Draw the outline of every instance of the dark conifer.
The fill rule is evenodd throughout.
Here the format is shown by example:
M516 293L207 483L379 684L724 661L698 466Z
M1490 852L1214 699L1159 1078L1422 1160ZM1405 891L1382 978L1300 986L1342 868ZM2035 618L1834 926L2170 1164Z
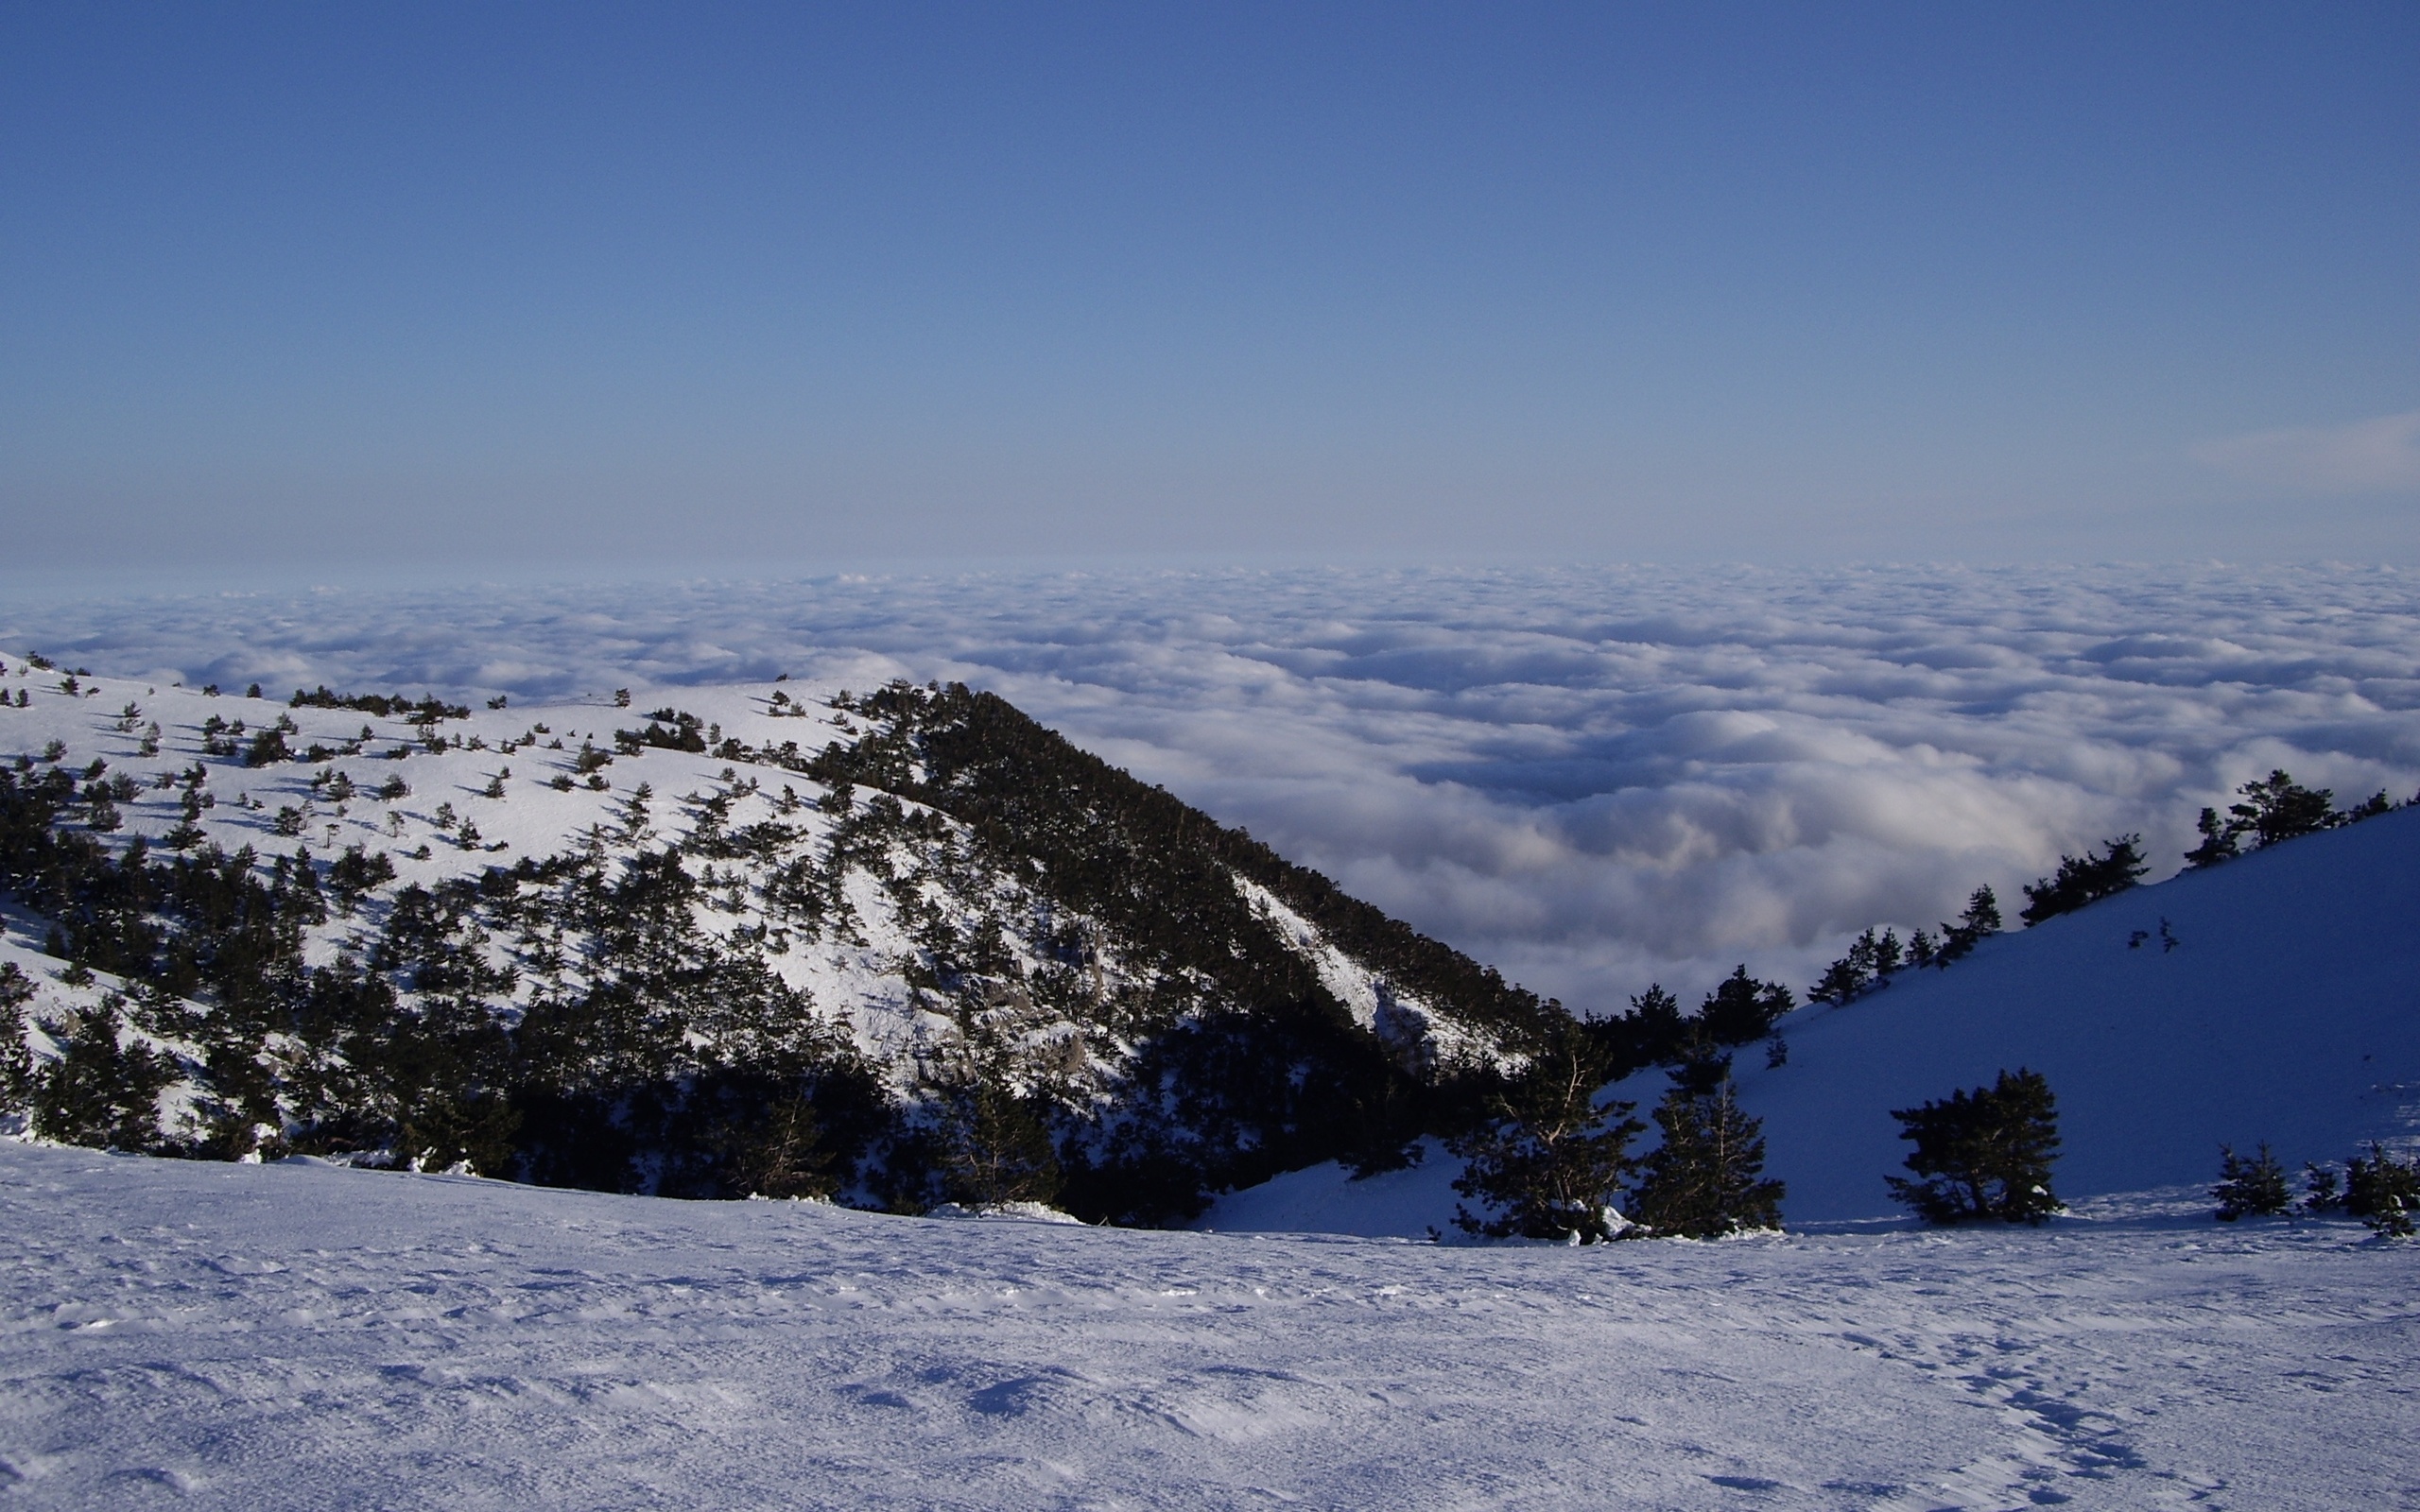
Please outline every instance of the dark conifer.
M1495 1238L1575 1239L1584 1243L1609 1239L1620 1185L1634 1164L1626 1154L1630 1139L1644 1129L1626 1102L1599 1108L1595 1095L1607 1078L1601 1055L1575 1024L1537 1057L1522 1075L1493 1099L1489 1119L1477 1129L1449 1143L1451 1150L1469 1163L1465 1174L1454 1182L1456 1192L1493 1206L1495 1215L1482 1218L1458 1206L1456 1222L1464 1231Z
M449 1171L464 1167L473 1174L500 1177L510 1177L516 1164L513 1139L524 1119L503 1093L473 1084L432 1087L399 1125L399 1153L407 1168L424 1171Z
M2411 1237L2415 1231L2415 1220L2420 1220L2420 1160L2401 1161L2374 1141L2367 1158L2357 1155L2347 1162L2345 1184L2345 1212L2360 1219L2377 1234L2392 1237Z
M136 1151L149 1150L159 1143L157 1098L175 1074L173 1062L139 1042L122 1043L120 1013L115 1002L72 1012L65 1022L49 1025L60 1056L37 1074L31 1100L34 1130L43 1137L67 1143Z
M2050 1166L2059 1144L2053 1093L2040 1074L2020 1068L2015 1074L2001 1070L1992 1087L1955 1091L1948 1098L1892 1113L1904 1125L1901 1137L1916 1145L1905 1163L1921 1180L1886 1177L1893 1196L1929 1222L1943 1225L1984 1219L2039 1224L2062 1208L2050 1186Z
M2239 831L2222 820L2215 808L2205 806L2200 812L2197 821L2197 829L2202 837L2201 844L2186 854L2185 859L2189 868L2205 868L2234 858L2240 853Z
M2029 927L2063 914L2069 913L2134 887L2148 868L2139 851L2140 834L2128 834L2106 841L2101 850L2080 858L2063 856L2056 875L2024 887L2029 902L2020 917Z
M2246 782L2238 789L2245 800L2229 806L2235 828L2253 836L2258 849L2333 827L2340 819L2332 811L2333 790L2301 788L2280 768L2262 780Z
M1970 896L1967 906L1957 924L1943 924L1943 939L1932 964L1943 969L1970 953L1980 940L1999 932L2003 926L2000 913L1994 889L1985 885L1977 888Z
M0 963L0 1111L18 1112L25 1108L34 1086L34 1067L26 1040L25 1006L33 997L33 984L14 962Z
M1926 930L1919 928L1911 936L1908 946L1910 965L1920 968L1933 965L1939 951L1939 942Z
M1706 996L1696 1016L1705 1038L1718 1046L1740 1046L1767 1038L1775 1023L1794 1006L1794 999L1788 987L1761 982L1749 976L1743 964Z
M2306 1194L2303 1203L2304 1210L2310 1213L2321 1214L2341 1211L2344 1200L2339 1175L2333 1168L2307 1162L2305 1167Z
M2231 1146L2222 1146L2221 1179L2211 1194L2219 1204L2215 1215L2220 1221L2233 1222L2246 1216L2273 1216L2286 1212L2291 1205L2285 1170L2263 1141L2254 1158L2239 1157Z
M831 1153L825 1149L812 1103L803 1091L795 1091L772 1104L760 1124L729 1135L733 1187L738 1194L781 1198L826 1197L835 1190Z
M1658 984L1653 984L1643 993L1631 996L1630 1026L1643 1064L1661 1062L1678 1051L1685 1037L1685 1018L1677 999ZM1616 1069L1608 1067L1609 1081Z
M989 1075L981 1075L943 1097L940 1166L948 1200L972 1206L989 1206L1013 1202L1050 1203L1058 1194L1063 1175L1046 1128L1034 1108Z
M1853 942L1847 954L1831 963L1818 981L1807 988L1809 1000L1838 1005L1847 1004L1872 988L1876 981L1873 968L1875 940L1873 931L1869 930Z
M1783 1183L1762 1177L1765 1146L1759 1121L1737 1108L1734 1085L1727 1074L1710 1090L1698 1090L1677 1080L1652 1113L1663 1142L1643 1162L1643 1179L1633 1196L1629 1216L1654 1233L1708 1239L1745 1229L1778 1228Z

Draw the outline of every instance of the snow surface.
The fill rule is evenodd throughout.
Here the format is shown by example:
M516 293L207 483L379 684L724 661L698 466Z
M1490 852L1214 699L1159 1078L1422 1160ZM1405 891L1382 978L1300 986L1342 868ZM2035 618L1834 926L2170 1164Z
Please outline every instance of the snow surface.
M1881 1175L1897 1172L1908 1149L1889 1113L2023 1065L2043 1073L2057 1096L2064 1146L2054 1185L2066 1197L2215 1179L2221 1143L2248 1152L2263 1140L2288 1163L2341 1161L2374 1138L2408 1151L2420 1132L2420 809L2409 809L2147 887L1987 943L1946 971L1903 971L1887 989L1841 1007L1803 1010L1785 1023L1789 1063L1771 1071L1754 1048L1739 1056L1742 1105L1766 1120L1771 1172L1790 1183L1785 1213L1797 1218L1842 1217L1888 1210Z
M325 1166L188 1163L0 1143L0 1496L39 1507L1205 1507L2026 1508L2031 1507L2375 1508L2415 1503L2420 1246L2372 1242L2349 1223L2210 1225L2192 1201L2109 1204L2039 1230L1919 1232L1885 1227L1720 1243L1491 1248L890 1218L807 1203L683 1203Z

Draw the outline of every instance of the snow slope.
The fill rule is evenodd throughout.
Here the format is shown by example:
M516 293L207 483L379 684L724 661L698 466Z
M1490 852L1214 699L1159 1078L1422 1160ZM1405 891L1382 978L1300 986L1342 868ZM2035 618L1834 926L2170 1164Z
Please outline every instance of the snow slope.
M2065 1503L2085 1507L2370 1508L2411 1504L2420 1246L2375 1244L2350 1224L2213 1226L2142 1207L2014 1232L1846 1231L1706 1244L1478 1248L886 1217L815 1205L675 1202L316 1165L180 1162L0 1143L0 1498L38 1508L984 1507L2013 1508Z
M1769 1173L1786 1180L1788 1222L1893 1214L1883 1177L1901 1173L1907 1148L1890 1113L2023 1066L2044 1073L2058 1098L2064 1147L2053 1184L2066 1198L2214 1181L2222 1143L2246 1151L2264 1139L2289 1163L2341 1160L2373 1138L2408 1149L2420 1133L2420 807L2294 841L1991 939L1948 971L1903 971L1887 988L1841 1006L1809 1005L1784 1021L1788 1064L1772 1070L1753 1046L1735 1060L1743 1107L1765 1121ZM1452 1220L1451 1160L1378 1180L1354 1183L1332 1164L1226 1196L1201 1222L1216 1229L1418 1235ZM1653 1071L1619 1086L1615 1094L1650 1108L1668 1083Z
M2064 1146L2054 1185L2066 1197L2214 1179L2221 1143L2246 1150L2265 1139L2287 1162L2342 1160L2366 1139L2403 1143L2420 1132L2420 808L2315 835L2130 893L1992 942L1946 971L1903 971L1887 989L1841 1007L1804 1010L1787 1022L1789 1064L1769 1072L1753 1051L1740 1056L1744 1104L1765 1119L1772 1171L1789 1182L1789 1216L1824 1219L1891 1211L1881 1176L1898 1170L1908 1149L1888 1111L1990 1080L2001 1067L2041 1071L2058 1096Z

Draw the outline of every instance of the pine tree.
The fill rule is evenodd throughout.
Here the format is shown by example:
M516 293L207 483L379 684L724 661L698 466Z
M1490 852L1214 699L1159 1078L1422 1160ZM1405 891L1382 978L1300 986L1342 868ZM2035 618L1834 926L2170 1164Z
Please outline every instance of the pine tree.
M1993 889L1986 885L1977 888L1970 896L1967 906L1959 922L1942 925L1943 938L1932 964L1943 969L1970 953L1981 939L1999 932L2003 926L2000 911Z
M2245 801L2231 805L2229 812L2238 832L2252 834L2259 849L2332 827L2339 820L2332 811L2333 790L2302 788L2283 769L2275 769L2264 780L2243 783L2238 790Z
M2215 866L2240 854L2239 831L2223 821L2215 808L2205 806L2200 812L2197 821L2197 829L2202 837L2201 844L2184 855L2188 868L2199 869Z
M2420 1160L2401 1161L2374 1141L2367 1160L2357 1154L2347 1162L2344 1208L2348 1215L2360 1218L2376 1232L2388 1237L2411 1237L2415 1231L2415 1220L2420 1218Z
M1454 1184L1457 1193L1493 1205L1497 1215L1483 1219L1458 1205L1456 1222L1464 1231L1497 1238L1565 1239L1595 1242L1610 1238L1620 1185L1634 1164L1627 1155L1628 1142L1645 1126L1630 1115L1634 1105L1620 1102L1600 1109L1594 1100L1608 1069L1599 1053L1577 1027L1559 1033L1521 1076L1494 1098L1487 1123L1449 1143L1449 1148L1469 1164Z
M2333 790L2303 788L2281 769L2273 769L2267 778L2245 782L2237 790L2243 800L2230 805L2223 819L2212 807L2203 809L2196 822L2203 842L2185 856L2188 866L2201 869L2238 856L2247 836L2257 850L2386 812L2394 807L2381 791L2352 810L2341 813L2332 810Z
M1711 1091L1698 1091L1677 1080L1651 1114L1664 1141L1643 1162L1643 1179L1633 1195L1630 1216L1654 1233L1708 1239L1745 1229L1779 1228L1783 1182L1761 1178L1765 1148L1759 1121L1738 1110L1733 1080L1726 1074Z
M803 1091L794 1090L771 1105L760 1125L741 1134L727 1135L732 1172L732 1187L740 1194L782 1198L827 1197L835 1189L831 1153L824 1148L812 1103Z
M1869 929L1853 942L1847 954L1828 966L1821 978L1807 989L1809 1000L1839 1005L1844 1005L1871 990L1876 984L1874 966L1876 942L1873 931Z
M1718 1045L1736 1046L1754 1042L1770 1035L1774 1024L1795 1005L1793 996L1788 987L1761 982L1748 976L1743 964L1706 996L1696 1016L1705 1037Z
M2255 1157L2248 1159L2238 1155L2231 1146L2222 1146L2221 1180L2211 1193L2219 1205L2215 1215L2220 1221L2234 1222L2245 1216L2273 1216L2286 1212L2291 1205L2285 1170L2263 1141Z
M514 1168L513 1138L524 1119L500 1091L465 1085L458 1090L432 1089L399 1125L399 1150L410 1170L447 1171L465 1166L472 1174L502 1177Z
M2050 1166L2059 1144L2053 1094L2040 1074L2021 1068L2016 1072L2000 1071L1993 1087L1956 1091L1948 1098L1892 1113L1904 1125L1901 1137L1916 1145L1905 1163L1921 1180L1886 1177L1892 1194L1930 1223L1948 1224L1987 1219L2038 1224L2062 1208L2050 1186Z
M1032 1108L989 1074L977 1075L943 1099L940 1162L948 1199L975 1207L1016 1202L1048 1203L1058 1195L1063 1175L1046 1128Z
M1651 984L1646 992L1630 997L1632 1012L1629 1018L1634 1041L1646 1063L1660 1061L1675 1052L1684 1040L1685 1020L1677 999L1659 984Z
M2063 856L2055 876L2023 887L2030 903L2019 915L2029 927L2063 914L2069 913L2134 887L2148 868L2139 850L2141 835L2130 834L2107 840L2100 852L2088 851L2083 858Z
M1911 965L1920 968L1933 965L1939 953L1940 943L1927 932L1920 927L1913 932L1909 942L1909 960Z
M2303 1208L2306 1212L2321 1214L2341 1211L2344 1200L2339 1175L2334 1169L2312 1162L2305 1162L2306 1188Z
M114 1001L74 1012L64 1022L45 1025L60 1047L60 1057L37 1074L33 1090L33 1127L43 1137L66 1143L137 1151L149 1149L159 1143L157 1098L173 1077L173 1063L140 1042L122 1043L119 1009Z
M26 1040L25 1005L33 999L33 984L14 962L0 963L0 1111L15 1113L25 1108L34 1085L34 1067Z

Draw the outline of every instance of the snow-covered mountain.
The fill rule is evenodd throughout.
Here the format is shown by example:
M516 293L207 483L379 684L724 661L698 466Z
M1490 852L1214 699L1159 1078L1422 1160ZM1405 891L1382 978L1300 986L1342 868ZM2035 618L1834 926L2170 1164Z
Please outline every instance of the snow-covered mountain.
M31 991L15 1089L54 1135L235 1158L259 1151L455 1164L561 1184L698 1195L834 1187L857 1200L917 1210L939 1197L1052 1195L1086 1216L1150 1222L1186 1217L1209 1192L1332 1156L1385 1163L1462 1080L1519 1060L1554 1008L1184 805L1086 755L989 695L900 684L858 696L799 684L648 693L527 709L299 690L291 700L95 678L8 658L0 734L9 916L4 953ZM29 1072L58 1062L44 1104L25 1094Z

